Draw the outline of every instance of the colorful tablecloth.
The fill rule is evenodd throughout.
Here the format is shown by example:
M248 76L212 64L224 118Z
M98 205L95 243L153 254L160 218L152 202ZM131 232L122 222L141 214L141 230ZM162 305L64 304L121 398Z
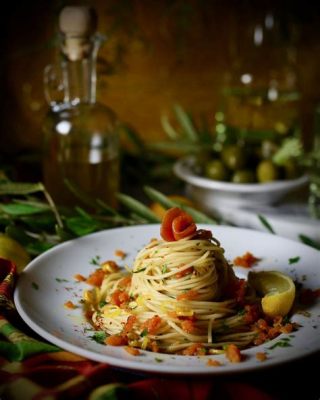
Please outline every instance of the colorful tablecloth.
M85 399L94 400L123 399L156 400L163 399L204 400L208 399L227 400L264 400L289 399L320 400L320 385L312 376L314 369L310 363L320 361L319 354L305 360L268 371L247 373L220 377L212 376L202 378L142 375L114 368L106 364L95 362L63 350L45 341L39 337L26 326L17 313L13 301L13 292L18 276L15 265L9 260L0 259L0 400L21 400Z

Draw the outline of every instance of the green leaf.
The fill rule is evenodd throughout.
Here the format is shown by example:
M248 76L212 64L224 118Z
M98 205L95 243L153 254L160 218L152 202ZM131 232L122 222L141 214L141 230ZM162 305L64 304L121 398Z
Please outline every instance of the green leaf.
M148 221L151 222L158 223L161 221L160 220L149 208L139 201L129 196L118 192L117 197L119 200L124 206L138 215L144 218Z
M5 233L9 236L17 241L23 246L27 245L32 239L26 233L24 229L15 225L7 225L5 229Z
M5 213L14 216L18 216L34 214L42 213L47 210L45 208L37 206L32 205L30 204L13 203L9 204L0 204L0 210L1 210Z
M25 195L41 191L44 191L44 187L42 183L23 183L19 182L17 183L11 182L4 181L0 182L0 195Z
M173 140L177 140L179 136L178 132L174 129L170 123L169 119L167 115L164 115L161 117L161 121L162 127L165 132L169 138Z
M194 142L198 141L198 134L189 115L186 113L180 105L176 104L174 107L174 109L177 119L179 122L184 131L188 138Z
M275 234L275 232L270 224L267 220L263 215L258 215L258 217L261 222L270 233Z
M102 228L102 226L100 222L95 220L91 218L89 220L87 217L79 216L75 216L73 217L67 218L65 223L68 229L77 236L83 236L96 231Z
M48 250L54 246L52 243L43 242L38 241L34 241L25 246L26 251L31 255L36 256Z
M300 233L299 238L303 243L308 245L318 250L320 250L320 243L319 243L307 236L303 234L301 234Z
M153 188L145 185L144 190L145 192L152 201L158 202L166 209L173 207L179 207L188 213L193 218L196 223L202 223L215 224L218 222L205 214L197 210L196 209L176 200L172 200L167 196Z

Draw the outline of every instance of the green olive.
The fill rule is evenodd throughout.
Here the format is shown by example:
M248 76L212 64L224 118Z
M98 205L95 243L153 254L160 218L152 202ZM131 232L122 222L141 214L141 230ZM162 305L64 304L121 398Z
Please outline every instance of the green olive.
M221 157L223 162L226 166L228 168L232 170L236 170L241 169L245 166L246 162L246 158L244 152L244 151L241 147L234 145L230 145L225 147L224 147L221 153Z
M258 164L256 172L258 182L262 183L275 181L275 180L279 179L279 170L277 166L270 160L263 160Z
M209 178L210 179L216 180L223 181L228 179L228 172L221 160L212 160L208 162L207 162L205 166L205 176Z
M235 171L232 177L232 182L235 183L253 183L255 180L255 176L254 172L248 169L245 169L241 170Z

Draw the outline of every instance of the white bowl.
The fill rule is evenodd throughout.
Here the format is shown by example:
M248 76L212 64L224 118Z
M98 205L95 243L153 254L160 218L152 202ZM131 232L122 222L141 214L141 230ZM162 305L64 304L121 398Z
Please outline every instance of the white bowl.
M196 203L201 206L204 210L211 211L217 206L228 206L237 207L255 205L269 205L277 203L288 194L300 189L308 183L308 177L304 175L296 179L276 181L265 183L255 183L245 184L217 181L201 176L197 172L199 168L194 157L187 157L177 161L174 166L174 172L179 178L187 183L187 187L188 193Z

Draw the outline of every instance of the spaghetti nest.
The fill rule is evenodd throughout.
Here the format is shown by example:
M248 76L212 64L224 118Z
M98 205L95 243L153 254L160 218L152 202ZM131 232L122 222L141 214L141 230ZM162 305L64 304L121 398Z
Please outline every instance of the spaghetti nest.
M244 281L236 278L232 269L224 255L224 250L210 232L187 229L187 236L178 240L162 240L154 239L137 254L132 271L125 273L115 269L111 270L108 264L101 284L86 300L86 306L94 326L108 335L107 344L125 345L164 353L199 354L199 348L204 354L221 352L225 346L232 343L244 348L253 340L255 333L250 329L243 311Z

